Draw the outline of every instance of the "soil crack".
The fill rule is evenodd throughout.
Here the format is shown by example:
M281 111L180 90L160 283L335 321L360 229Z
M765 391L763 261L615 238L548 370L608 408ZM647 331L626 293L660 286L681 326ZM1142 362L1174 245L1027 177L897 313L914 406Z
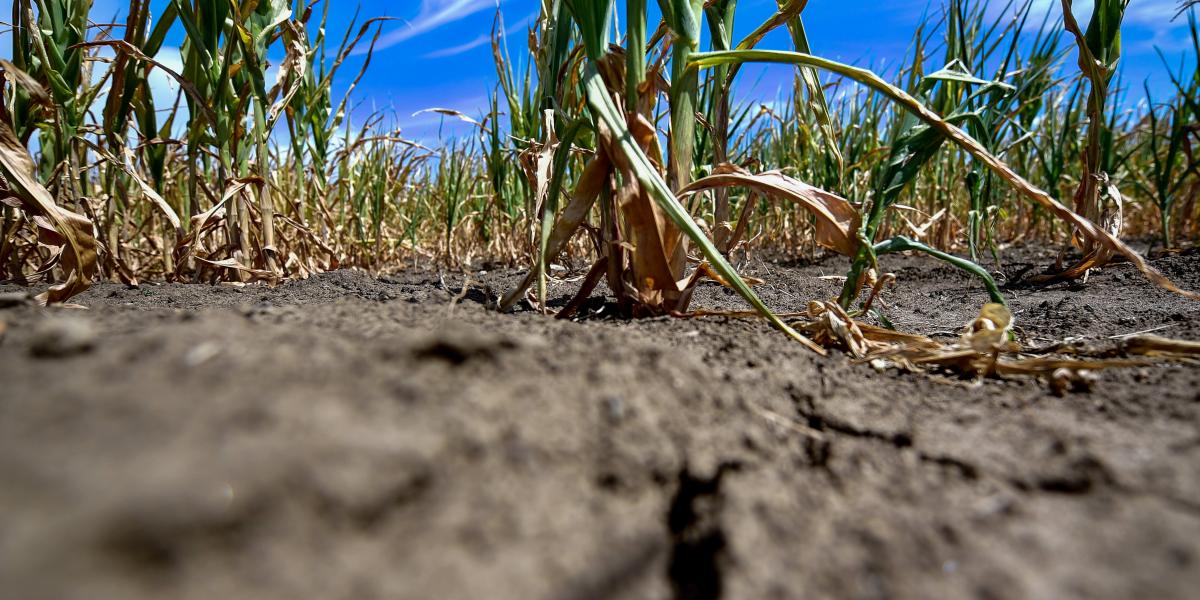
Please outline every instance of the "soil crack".
M721 490L721 480L726 472L737 468L737 464L723 463L712 479L694 477L686 467L679 473L678 486L667 515L667 523L671 546L668 574L675 600L717 600L723 595L723 568L727 559L727 536L719 519L724 499Z
M964 479L972 481L979 479L980 475L979 469L972 463L950 456L928 454L924 452L919 452L917 454L921 461L939 466L956 472Z
M852 437L881 441L892 445L899 449L910 448L913 444L913 439L911 433L907 431L890 432L860 427L850 423L822 414L816 407L811 396L804 395L798 396L793 392L797 414L805 420L809 428L818 431L831 431L835 433Z

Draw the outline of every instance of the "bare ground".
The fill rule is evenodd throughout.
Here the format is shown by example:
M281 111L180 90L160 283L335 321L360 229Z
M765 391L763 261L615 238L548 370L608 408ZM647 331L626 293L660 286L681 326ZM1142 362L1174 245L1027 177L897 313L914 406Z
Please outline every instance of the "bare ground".
M1038 381L968 381L945 376L879 372L841 356L818 357L757 321L726 318L556 321L528 312L501 316L482 305L517 279L518 272L474 273L463 295L463 277L419 270L381 279L340 271L272 288L98 285L76 300L89 310L37 309L9 299L0 314L0 583L10 598L516 598L1194 598L1200 577L1200 368L1181 365L1107 372L1090 391L1057 397ZM1116 265L1079 287L1008 291L1025 343L1108 336L1167 326L1158 334L1200 340L1200 305L1150 287L1127 265ZM900 329L931 334L951 331L970 321L987 295L955 270L921 258L888 257L901 282L888 296L890 317ZM785 312L836 292L844 261L831 259L813 264L749 264L769 305ZM1185 288L1200 289L1200 266L1194 254L1154 262ZM697 294L696 308L741 308L732 293L708 283ZM1020 260L1045 265L1048 254L1021 249ZM550 288L565 300L571 283Z

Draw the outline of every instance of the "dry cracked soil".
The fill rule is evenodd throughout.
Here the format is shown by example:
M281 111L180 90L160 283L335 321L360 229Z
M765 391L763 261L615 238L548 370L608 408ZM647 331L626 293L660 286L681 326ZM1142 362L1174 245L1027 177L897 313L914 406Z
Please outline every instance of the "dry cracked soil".
M609 598L1195 598L1200 582L1200 368L1182 364L1104 372L1090 390L1055 396L1042 381L966 380L946 374L881 372L836 353L822 359L756 320L716 317L619 321L592 314L579 322L557 321L529 311L495 314L484 305L521 275L512 269L462 275L415 269L382 279L343 270L277 286L98 285L74 300L87 309L28 307L15 286L0 287L0 576L4 597L17 599L400 598L590 599ZM1072 338L1096 340L1149 329L1171 337L1200 340L1199 304L1150 287L1129 265L1113 265L1081 285L1007 291L1025 344ZM976 283L944 265L915 257L888 257L900 284L886 296L892 321L902 330L946 336L970 320L987 297ZM779 311L801 311L809 299L834 296L844 262L832 259L808 263L749 263L765 301ZM1155 264L1184 287L1200 290L1200 264L1194 254L1155 259ZM696 308L742 308L733 293L709 282L697 292ZM1016 253L1031 265L1052 260L1044 250ZM561 305L573 286L561 281L550 288Z

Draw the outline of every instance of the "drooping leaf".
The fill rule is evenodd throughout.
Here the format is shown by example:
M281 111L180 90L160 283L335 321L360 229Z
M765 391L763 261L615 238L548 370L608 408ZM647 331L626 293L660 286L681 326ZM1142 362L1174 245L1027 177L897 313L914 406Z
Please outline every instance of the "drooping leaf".
M716 168L713 175L698 180L681 190L680 195L685 196L720 187L746 187L754 189L769 197L788 199L801 205L814 216L816 232L815 241L822 246L846 256L854 256L860 245L857 234L861 224L861 214L848 200L827 191L817 188L777 171L753 174L733 165L725 164Z
M7 123L0 120L0 173L11 194L17 198L23 210L44 220L42 240L47 244L61 248L59 263L66 275L66 281L52 287L37 298L42 304L61 302L87 289L98 271L97 248L93 224L88 218L58 206L50 192L35 178L33 161L28 152L20 143Z

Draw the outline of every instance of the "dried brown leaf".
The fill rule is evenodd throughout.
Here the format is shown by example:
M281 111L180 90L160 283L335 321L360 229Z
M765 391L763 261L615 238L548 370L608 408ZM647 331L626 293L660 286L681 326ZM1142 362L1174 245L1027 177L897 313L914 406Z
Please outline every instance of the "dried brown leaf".
M304 43L303 23L289 20L284 23L282 29L286 55L280 64L276 82L270 93L270 97L277 98L268 113L268 123L274 123L290 103L303 85L308 66L308 52Z
M262 183L261 179L253 177L230 180L221 199L208 210L191 218L191 229L188 234L179 240L174 251L174 257L178 274L185 264L188 257L192 254L195 244L209 229L217 224L224 217L226 204L232 199L244 193L248 186Z
M34 176L34 164L27 150L19 142L7 123L0 121L0 173L12 193L20 202L23 210L44 220L39 222L40 238L49 245L58 247L61 251L52 261L56 260L66 274L66 281L49 289L37 298L42 303L61 302L87 289L98 271L97 245L92 222L85 217L57 206L52 195Z
M547 263L560 253L586 218L600 193L606 184L611 171L611 164L604 153L597 153L595 157L588 162L576 185L569 203L558 217L548 240L546 256ZM531 269L520 283L500 300L500 310L508 310L521 298L537 278L536 270Z
M235 270L247 273L258 279L273 281L279 278L273 271L252 268L245 265L232 258L228 258L220 260L211 260L196 256L196 260L213 266Z
M622 174L622 185L617 194L617 203L626 226L629 239L635 249L631 254L632 281L636 294L644 305L655 310L677 310L681 290L680 281L685 279L686 255L681 232L640 184L628 159L620 152L613 149L613 133L600 122L600 137L607 154ZM649 150L656 136L653 126L639 115L627 114L627 123L636 143L645 151Z
M45 89L36 79L26 72L19 68L9 61L4 59L0 59L0 66L4 71L6 76L14 83L26 91L34 102L46 105L53 105L50 95Z
M727 164L716 167L714 174L696 181L679 191L681 197L720 187L749 187L769 197L786 198L798 203L815 216L816 224L816 242L822 246L847 256L855 256L860 245L857 235L861 221L861 214L849 201L836 195L812 186L776 171L753 174L737 166Z
M1167 357L1200 357L1200 342L1171 339L1153 335L1140 335L1123 340L1119 346L1123 352L1136 355Z

